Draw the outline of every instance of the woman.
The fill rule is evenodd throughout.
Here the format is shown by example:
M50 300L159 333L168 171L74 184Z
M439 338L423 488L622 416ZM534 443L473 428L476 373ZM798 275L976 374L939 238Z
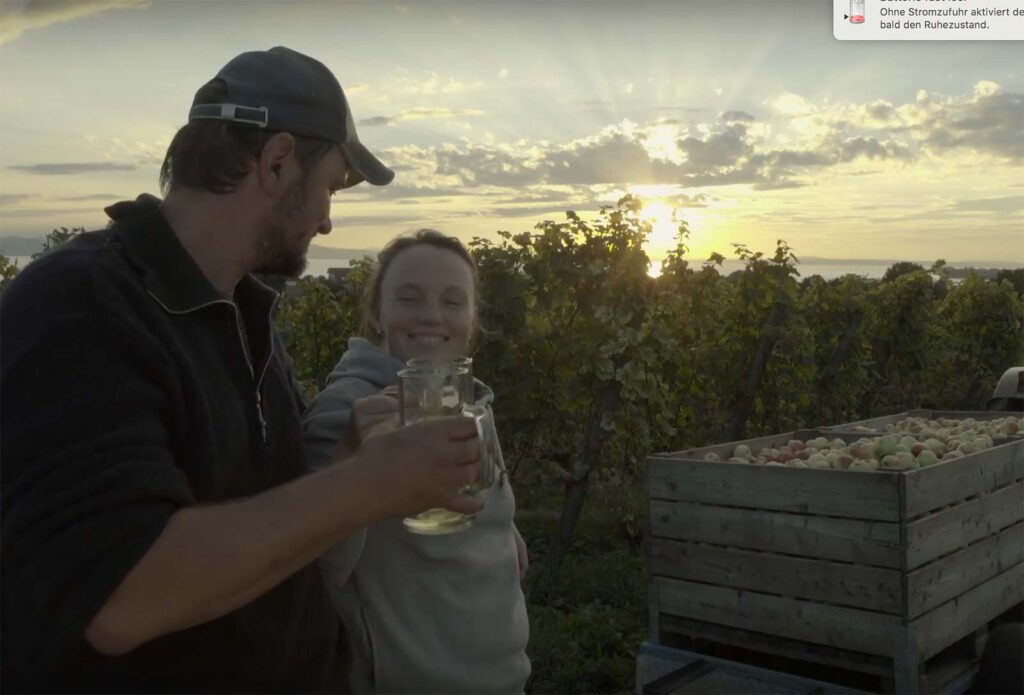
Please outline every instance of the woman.
M531 667L525 652L529 631L524 598L519 583L526 568L525 546L514 525L514 498L509 481L500 478L485 494L485 507L468 530L448 535L431 536L411 534L397 518L375 525L335 546L320 562L334 601L351 633L354 655L351 683L353 692L456 693L522 692ZM379 255L376 270L368 286L365 307L366 324L380 337L379 345L355 337L306 415L304 426L312 468L329 465L355 401L397 384L397 373L408 359L419 357L449 359L466 355L476 326L478 298L476 265L461 242L432 230L421 230L413 236L395 239ZM478 380L475 394L478 404L489 405L494 393Z

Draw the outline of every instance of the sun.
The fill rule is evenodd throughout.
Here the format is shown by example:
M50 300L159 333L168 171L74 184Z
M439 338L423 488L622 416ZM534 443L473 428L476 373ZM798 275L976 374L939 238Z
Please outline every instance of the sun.
M679 220L675 209L664 201L652 200L644 203L639 213L639 217L643 220L650 222L652 229L647 241L647 247L649 251L661 253L674 246L678 232Z

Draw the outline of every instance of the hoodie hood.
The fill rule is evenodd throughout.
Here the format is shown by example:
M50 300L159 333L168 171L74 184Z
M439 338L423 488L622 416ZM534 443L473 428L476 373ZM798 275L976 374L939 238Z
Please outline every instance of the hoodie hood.
M327 385L339 379L356 379L372 385L377 391L398 384L397 372L406 367L404 363L364 338L354 337L349 339L347 350L329 377ZM481 405L490 405L494 399L493 391L478 379L474 379L476 402Z

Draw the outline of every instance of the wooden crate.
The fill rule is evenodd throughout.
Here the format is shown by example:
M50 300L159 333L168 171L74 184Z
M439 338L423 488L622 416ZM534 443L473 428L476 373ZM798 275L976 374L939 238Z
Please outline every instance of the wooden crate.
M865 430L873 430L878 433L884 433L883 428L890 424L896 423L909 417L922 417L931 420L936 420L941 418L959 420L972 419L980 421L1002 419L1008 417L1021 417L1021 413L1013 412L981 411L945 411L926 409L916 409L900 413L835 425L821 427L822 432L830 433L835 432L851 432L862 435L871 434ZM865 429L857 430L858 426Z
M915 470L867 472L766 466L702 460L710 451L725 459L742 442L754 451L820 435L815 429L654 456L647 458L651 641L660 642L674 633L877 676L901 693L927 690L924 663L955 643L981 635L989 621L1024 600L1024 440L1012 440L976 454ZM828 433L852 442L864 433Z

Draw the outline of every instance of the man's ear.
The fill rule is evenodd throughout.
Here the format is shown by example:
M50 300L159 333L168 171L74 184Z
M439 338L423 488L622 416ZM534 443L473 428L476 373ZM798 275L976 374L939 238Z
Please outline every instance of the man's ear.
M276 195L289 186L289 169L298 164L295 158L296 146L295 138L290 133L275 133L266 143L261 152L257 165L260 185L263 190L271 195Z

